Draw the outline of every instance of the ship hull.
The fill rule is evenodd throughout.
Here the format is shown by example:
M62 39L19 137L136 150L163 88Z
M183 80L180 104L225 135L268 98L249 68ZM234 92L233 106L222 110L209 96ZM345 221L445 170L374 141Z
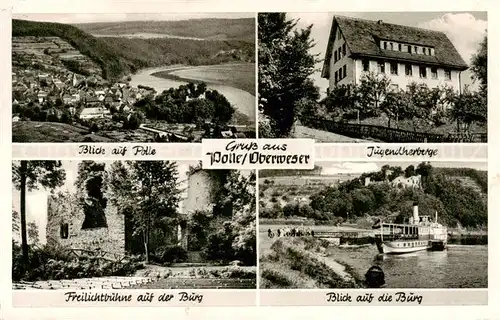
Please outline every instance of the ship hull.
M380 253L391 254L402 254L415 252L419 251L428 250L429 246L428 241L418 240L412 241L386 241L382 242L379 248Z

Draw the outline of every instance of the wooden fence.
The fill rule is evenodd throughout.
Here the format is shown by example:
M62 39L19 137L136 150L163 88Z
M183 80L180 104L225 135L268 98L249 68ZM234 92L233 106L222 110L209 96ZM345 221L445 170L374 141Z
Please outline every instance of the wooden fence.
M472 143L487 142L487 133L461 133L435 134L411 131L374 125L358 124L339 122L328 120L313 118L302 119L304 125L317 129L327 131L349 137L361 139L372 139L384 142L418 143L418 142L441 143L445 142L449 143L466 142Z

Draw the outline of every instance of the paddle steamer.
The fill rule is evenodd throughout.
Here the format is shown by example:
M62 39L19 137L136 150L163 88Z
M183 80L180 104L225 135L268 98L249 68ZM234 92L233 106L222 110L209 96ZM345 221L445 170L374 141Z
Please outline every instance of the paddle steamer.
M437 222L437 211L433 222L429 216L419 216L418 208L418 204L415 203L413 207L413 215L410 219L409 224L405 224L383 223L379 222L372 227L375 228L380 228L380 233L376 240L377 246L380 253L391 254L402 254L425 250L429 250L440 251L445 249L447 244L447 228Z

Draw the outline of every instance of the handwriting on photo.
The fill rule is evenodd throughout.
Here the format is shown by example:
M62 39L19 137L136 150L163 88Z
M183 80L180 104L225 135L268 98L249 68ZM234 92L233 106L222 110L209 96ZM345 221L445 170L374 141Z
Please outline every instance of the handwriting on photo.
M438 149L424 148L417 147L415 148L408 148L404 146L393 148L383 148L379 146L367 146L367 157L371 158L373 156L377 156L381 158L385 156L398 156L405 157L403 156L417 157L421 156L422 157L427 157L432 158L438 155Z
M155 292L147 292L137 295L134 299L134 295L128 293L122 294L115 292L111 293L87 292L76 292L72 291L65 293L65 302L130 302L135 299L138 302L151 302L155 301L162 302L172 302L176 301L181 302L192 302L201 303L203 300L203 295L198 293L179 292L175 293L161 293L156 298Z
M421 295L417 295L411 292L397 292L393 294L387 292L379 294L369 293L359 294L355 295L355 299L348 293L330 292L326 294L327 301L332 303L336 302L361 303L365 302L368 303L372 303L375 299L379 302L384 303L391 303L395 302L400 303L415 303L422 304L423 296Z
M83 155L106 155L106 149L101 146L98 147L90 145L80 145L79 148L78 154ZM151 156L156 154L156 149L150 146L134 146L131 148L134 156ZM127 146L119 146L111 149L111 155L118 155L125 156L128 150Z

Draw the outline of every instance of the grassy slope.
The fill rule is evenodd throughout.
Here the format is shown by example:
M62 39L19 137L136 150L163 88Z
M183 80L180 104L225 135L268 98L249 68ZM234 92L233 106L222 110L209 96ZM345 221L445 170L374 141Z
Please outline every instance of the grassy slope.
M68 42L83 54L95 61L103 69L103 77L112 80L135 71L141 68L180 63L189 65L214 64L236 61L253 61L255 48L252 42L238 40L218 41L202 41L182 39L129 39L116 37L110 38L97 38L71 25L56 23L38 22L22 20L12 20L12 36L57 36ZM227 51L234 49L239 51L237 55L226 54L219 55L221 51Z
M358 276L349 273L345 266L328 257L323 257L328 245L326 242L312 238L280 238L274 242L271 248L271 252L266 255L261 256L260 260L261 280L261 288L359 288L363 286Z
M94 134L89 136L88 129L84 129L76 126L61 123L45 122L20 121L12 124L12 141L15 142L82 142L87 136L91 137L94 142L114 142L114 140Z
M75 26L91 34L119 35L123 34L144 33L149 33L166 34L176 36L210 39L227 40L231 39L251 42L255 42L255 19L251 18L243 18L239 19L195 19L176 21L140 21L118 22L95 23L75 24Z

